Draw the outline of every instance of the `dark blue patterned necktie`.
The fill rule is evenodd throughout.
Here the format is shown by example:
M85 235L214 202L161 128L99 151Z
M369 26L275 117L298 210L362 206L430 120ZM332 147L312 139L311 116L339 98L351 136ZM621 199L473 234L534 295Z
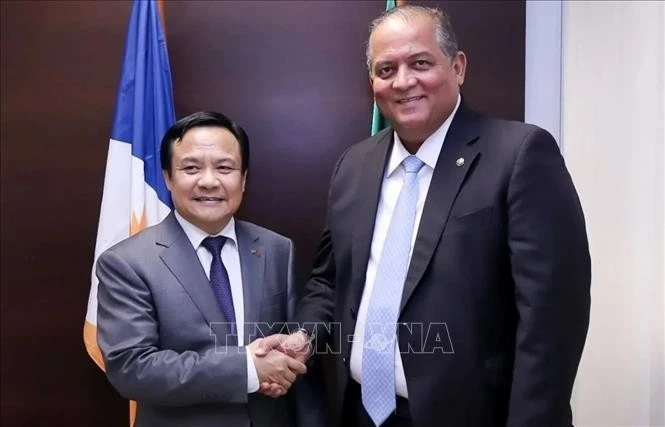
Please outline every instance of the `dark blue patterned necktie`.
M223 236L218 236L214 237L208 237L203 240L201 244L204 247L212 254L212 261L210 271L210 283L226 322L230 325L230 329L233 335L228 337L226 343L229 345L237 345L237 333L234 308L230 283L227 271L221 259L221 250L225 243L227 238Z

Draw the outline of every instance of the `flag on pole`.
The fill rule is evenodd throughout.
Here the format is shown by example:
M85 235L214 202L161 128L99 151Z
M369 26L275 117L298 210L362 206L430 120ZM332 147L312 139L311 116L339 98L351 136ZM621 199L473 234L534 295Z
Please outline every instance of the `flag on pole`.
M371 136L377 133L386 127L387 123L385 119L382 115L375 101L374 100L373 107L371 127ZM395 0L386 0L386 10L390 10L396 6Z
M96 364L103 370L104 365L96 336L97 314L97 289L98 281L95 274L95 264L99 255L111 246L143 229L164 219L171 210L171 200L161 172L159 149L162 136L175 120L170 68L162 22L160 18L159 5L156 1L135 0L132 7L116 104L107 158L102 199L92 271L91 285L84 328L84 342L87 352Z

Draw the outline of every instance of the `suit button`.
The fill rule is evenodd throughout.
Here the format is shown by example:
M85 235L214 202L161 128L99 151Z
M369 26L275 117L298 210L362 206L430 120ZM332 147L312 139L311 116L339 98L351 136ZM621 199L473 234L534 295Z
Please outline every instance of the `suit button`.
M357 314L355 309L351 308L350 311L351 316L353 320L357 320L356 319Z
M346 363L346 358L344 357L343 356L342 361L345 365Z

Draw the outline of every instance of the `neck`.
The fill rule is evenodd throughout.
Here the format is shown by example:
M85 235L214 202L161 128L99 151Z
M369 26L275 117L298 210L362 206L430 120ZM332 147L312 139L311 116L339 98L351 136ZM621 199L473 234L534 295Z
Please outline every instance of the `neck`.
M424 143L424 139L412 140L410 140L406 138L403 138L400 134L400 140L405 149L412 155L416 153L422 145Z

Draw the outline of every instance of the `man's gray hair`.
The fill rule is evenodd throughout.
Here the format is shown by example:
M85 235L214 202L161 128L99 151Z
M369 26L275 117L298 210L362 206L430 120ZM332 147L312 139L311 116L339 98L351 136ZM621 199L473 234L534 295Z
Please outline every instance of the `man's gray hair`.
M451 61L459 51L457 39L448 15L440 9L413 5L402 5L386 11L380 16L373 20L369 28L369 37L366 46L367 67L371 74L372 53L370 43L371 37L377 27L387 20L392 19L401 19L408 24L409 19L416 16L428 16L434 20L437 43L441 50Z

